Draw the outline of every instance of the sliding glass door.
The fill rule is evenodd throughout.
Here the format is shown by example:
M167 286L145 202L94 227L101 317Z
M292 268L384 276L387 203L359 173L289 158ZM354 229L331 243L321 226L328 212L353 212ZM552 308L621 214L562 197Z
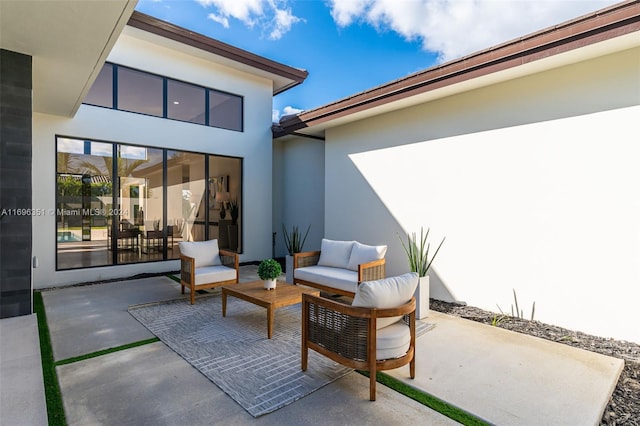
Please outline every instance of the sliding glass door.
M183 241L200 241L213 238L220 238L220 247L241 252L241 238L242 160L238 158L163 149L59 137L57 141L56 232L58 270L175 259L179 258L178 242Z

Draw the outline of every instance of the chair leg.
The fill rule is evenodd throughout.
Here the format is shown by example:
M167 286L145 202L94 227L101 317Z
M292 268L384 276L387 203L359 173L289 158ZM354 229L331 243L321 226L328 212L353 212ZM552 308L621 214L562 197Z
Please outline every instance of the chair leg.
M308 362L308 349L305 343L304 342L302 346L301 363L301 368L302 372L307 370Z
M181 284L181 294L184 294L185 292L185 285L183 284Z
M413 380L415 377L415 354L414 356L410 363L410 376Z
M190 301L191 305L195 304L195 286L191 285L190 288Z
M375 401L376 399L376 371L375 367L369 372L370 374L370 401Z

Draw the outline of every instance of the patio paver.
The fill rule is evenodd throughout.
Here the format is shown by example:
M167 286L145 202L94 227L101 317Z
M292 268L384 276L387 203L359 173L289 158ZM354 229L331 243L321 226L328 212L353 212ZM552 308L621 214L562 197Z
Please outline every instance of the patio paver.
M410 380L407 367L389 371L392 376L496 424L597 424L623 365L621 360L431 311L428 321L436 323L435 329L418 339L416 379ZM57 368L69 424L97 424L101 423L174 424L178 421L194 424L244 424L251 422L270 424L299 424L312 422L321 424L455 424L451 420L383 386L378 386L378 401L368 401L368 379L354 372L298 401L256 420L195 369L161 342L157 342L62 366ZM62 359L153 337L126 311L129 305L180 297L179 285L164 276L144 279L52 290L43 293L56 359ZM39 356L32 354L37 344L37 327L35 316L0 320L2 348L12 347L10 354L26 354L31 363L23 368L36 380L22 381L31 391L7 395L6 384L13 380L7 362L14 362L2 352L2 412L0 424L46 424ZM30 408L19 413L25 420L7 419L4 408L9 402L19 408L28 403ZM4 332L10 321L20 321L27 327L15 336ZM255 279L255 267L241 268L241 281Z

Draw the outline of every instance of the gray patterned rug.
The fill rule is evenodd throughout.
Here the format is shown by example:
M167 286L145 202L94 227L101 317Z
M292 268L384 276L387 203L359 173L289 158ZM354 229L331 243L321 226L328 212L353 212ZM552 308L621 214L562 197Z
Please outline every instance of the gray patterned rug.
M256 417L272 412L303 397L352 371L310 350L307 372L302 372L300 366L301 316L299 304L276 310L273 338L267 340L267 322L266 309L231 297L227 298L227 317L222 318L220 294L198 298L195 305L190 305L188 299L179 299L166 302L133 306L129 307L129 313L167 345L213 382L251 414ZM429 330L432 325L417 321L418 336Z

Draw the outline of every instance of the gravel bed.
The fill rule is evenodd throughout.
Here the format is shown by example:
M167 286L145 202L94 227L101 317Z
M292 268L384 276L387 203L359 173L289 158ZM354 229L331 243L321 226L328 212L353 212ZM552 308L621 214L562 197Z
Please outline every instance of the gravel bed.
M624 360L624 367L612 396L604 412L600 425L611 425L640 426L640 344L595 336L536 321L532 321L499 314L470 306L449 303L431 299L430 308L436 311L491 325L495 323L498 327L545 339Z

